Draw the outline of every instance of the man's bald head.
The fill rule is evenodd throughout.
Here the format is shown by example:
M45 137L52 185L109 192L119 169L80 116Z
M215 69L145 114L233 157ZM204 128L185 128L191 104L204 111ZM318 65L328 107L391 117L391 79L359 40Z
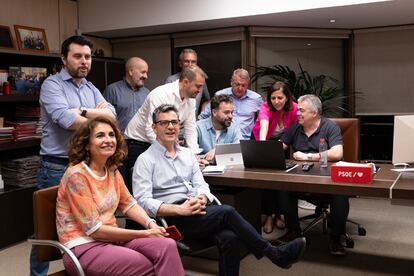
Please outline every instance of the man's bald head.
M139 89L139 87L143 86L145 81L148 77L148 65L146 61L141 58L137 57L132 57L127 60L127 61L125 65L126 77L127 82L129 83L131 87L135 89Z

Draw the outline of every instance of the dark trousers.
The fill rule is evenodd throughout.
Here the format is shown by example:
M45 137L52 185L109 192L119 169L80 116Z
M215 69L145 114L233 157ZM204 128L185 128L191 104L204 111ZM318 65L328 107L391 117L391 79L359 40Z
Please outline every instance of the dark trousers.
M132 182L132 170L138 157L152 145L149 143L135 140L131 139L126 140L128 147L128 156L124 162L124 166L119 169L124 178L125 184L131 194L133 195ZM138 224L131 220L127 219L125 226L126 229L136 229Z
M335 238L346 233L346 221L348 216L349 210L349 200L348 196L342 195L325 195L319 198L317 198L305 199L319 206L322 203L326 203L330 205L330 217L331 233L330 231L331 238ZM282 208L282 212L285 217L285 223L287 228L292 231L296 231L300 230L300 227L298 215L298 198L300 198L305 194L296 192L282 191L278 191L278 200Z
M269 242L263 239L254 228L254 227L245 220L232 206L224 205L209 205L206 209L206 215L181 216L173 217L165 217L170 225L176 225L186 238L194 240L201 240L205 242L207 238L212 238L211 242L216 244L219 250L219 269L220 275L239 275L240 256L239 253L239 241L243 242L251 252L258 258L263 257L265 249L269 246Z
M124 177L124 180L127 187L131 194L133 194L132 185L132 168L133 168L138 157L150 147L152 145L149 143L135 140L131 139L126 139L126 140L128 147L128 155L126 159L124 161L124 166L125 167L120 170Z
M261 193L261 210L262 214L264 214L268 216L270 216L274 214L282 214L280 205L277 199L277 192L279 191L273 190L262 190Z

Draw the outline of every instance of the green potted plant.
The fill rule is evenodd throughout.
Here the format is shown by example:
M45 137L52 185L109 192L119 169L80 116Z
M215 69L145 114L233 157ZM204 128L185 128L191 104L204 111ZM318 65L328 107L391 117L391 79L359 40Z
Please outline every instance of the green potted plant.
M255 67L256 72L252 77L252 82L259 81L262 85L259 87L264 91L276 80L285 82L290 87L293 94L296 99L305 94L315 94L320 98L323 106L323 115L329 117L342 117L350 112L347 107L349 95L345 94L343 89L339 87L339 81L332 77L324 75L313 76L303 68L298 60L300 71L297 73L287 66L282 65L266 66L259 66Z

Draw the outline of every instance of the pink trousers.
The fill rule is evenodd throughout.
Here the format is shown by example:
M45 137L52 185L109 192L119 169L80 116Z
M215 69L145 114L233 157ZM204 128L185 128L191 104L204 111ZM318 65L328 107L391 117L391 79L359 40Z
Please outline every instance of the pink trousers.
M78 259L86 275L90 276L121 275L125 276L132 275L173 275L181 276L185 274L176 245L175 241L169 238L139 238L126 242L111 243L101 242L92 242L77 246L71 249ZM76 270L68 256L64 253L63 260L65 268L71 275L77 275Z

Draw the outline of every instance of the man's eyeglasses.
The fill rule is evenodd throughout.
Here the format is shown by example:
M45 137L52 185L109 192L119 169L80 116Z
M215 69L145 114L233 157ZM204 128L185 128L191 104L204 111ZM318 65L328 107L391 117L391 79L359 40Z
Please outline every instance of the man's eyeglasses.
M166 127L170 125L168 124L173 124L171 125L175 127L175 126L179 125L180 121L178 120L160 120L153 123L157 124L161 125L159 126Z

